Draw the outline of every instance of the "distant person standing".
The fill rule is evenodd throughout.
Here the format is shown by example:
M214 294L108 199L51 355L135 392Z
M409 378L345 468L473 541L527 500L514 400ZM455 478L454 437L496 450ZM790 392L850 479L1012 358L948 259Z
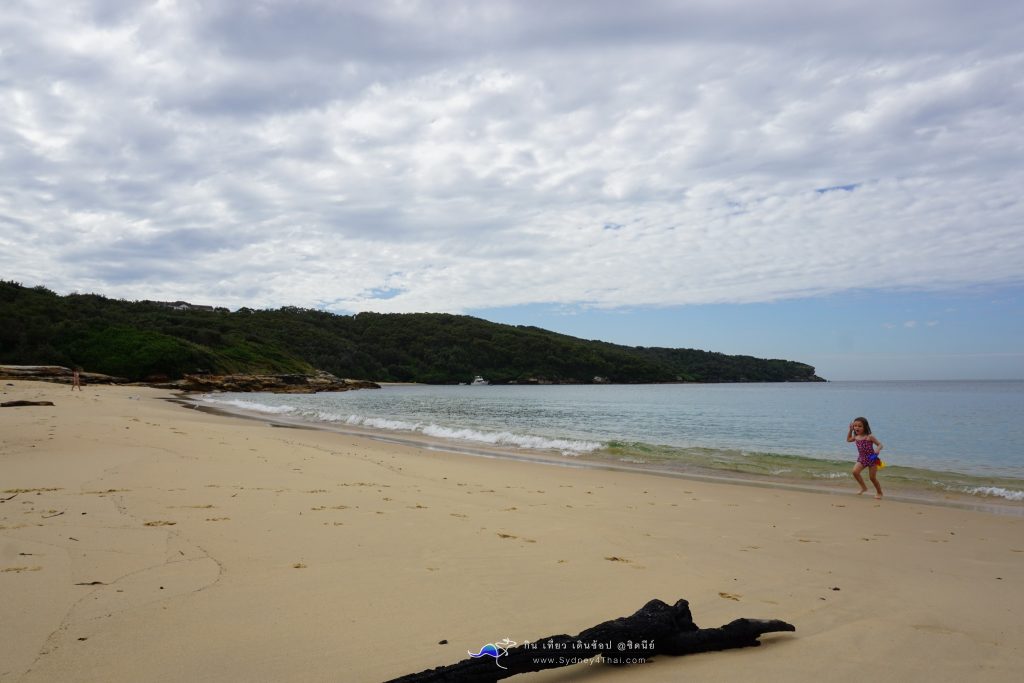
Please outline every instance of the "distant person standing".
M76 366L73 370L72 379L72 392L77 387L81 392L82 390L80 379L80 368Z
M859 496L868 490L861 475L862 470L868 467L870 479L876 490L875 499L882 499L883 493L877 478L877 471L882 464L879 455L884 446L872 433L867 419L863 417L857 417L849 425L847 437L847 442L855 443L858 451L857 463L852 470L853 475L860 487Z

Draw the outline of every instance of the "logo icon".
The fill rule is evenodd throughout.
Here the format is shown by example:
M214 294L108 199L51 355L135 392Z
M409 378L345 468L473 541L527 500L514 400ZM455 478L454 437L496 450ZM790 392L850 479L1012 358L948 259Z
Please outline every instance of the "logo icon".
M466 651L473 658L478 658L486 656L494 657L497 667L504 669L508 669L502 665L499 660L502 656L507 655L507 651L510 647L514 647L518 644L506 637L502 641L495 643L489 643L480 648L479 652Z

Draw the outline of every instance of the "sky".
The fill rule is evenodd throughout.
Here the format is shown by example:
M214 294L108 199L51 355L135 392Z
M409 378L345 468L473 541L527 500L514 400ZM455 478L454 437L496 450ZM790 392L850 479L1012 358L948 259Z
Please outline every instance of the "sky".
M631 345L683 347L808 362L827 379L1021 379L1024 370L1024 3L988 0L698 0L422 1L256 0L6 0L0 14L0 278L70 292L253 308L299 306L337 312L452 312Z

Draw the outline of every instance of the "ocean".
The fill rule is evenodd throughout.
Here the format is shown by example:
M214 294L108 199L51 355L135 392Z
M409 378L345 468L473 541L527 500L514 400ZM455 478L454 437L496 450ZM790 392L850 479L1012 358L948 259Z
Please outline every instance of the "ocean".
M326 428L415 441L486 455L540 454L568 464L601 464L672 472L693 476L740 478L753 482L819 488L854 487L849 472L856 458L855 446L845 441L847 426L854 417L868 417L874 434L884 443L881 484L912 498L985 501L1024 507L1024 381L883 381L867 382L628 385L502 386L386 386L381 389L304 395L258 393L205 395L199 400L206 405Z

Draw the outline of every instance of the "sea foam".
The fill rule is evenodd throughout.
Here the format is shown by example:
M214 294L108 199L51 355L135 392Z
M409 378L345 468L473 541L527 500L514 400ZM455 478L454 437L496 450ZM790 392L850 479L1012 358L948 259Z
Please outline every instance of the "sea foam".
M384 418L367 417L356 415L349 415L343 421L347 424L353 426L363 426L378 429L392 431L418 431L420 427L420 423L416 423L399 420Z
M1024 501L1024 491L1008 489L1000 487L988 486L981 486L960 489L972 495L999 497L1012 501Z
M249 411L271 414L291 414L296 412L295 408L288 406L275 406L239 399L220 399L210 395L205 395L201 397L202 402L230 406Z
M550 438L504 431L490 431L459 427L448 427L430 423L414 422L395 419L354 415L342 415L335 413L318 412L309 414L297 414L325 422L340 422L350 426L390 431L419 433L428 436L443 439L538 450L556 450L565 455L575 455L595 451L602 447L601 443L592 441Z
M527 449L548 450L557 450L566 455L576 455L593 451L601 447L600 443L582 440L556 439L510 432L506 431L496 432L483 431L466 428L450 428L432 424L422 428L422 434L447 439L462 440L501 446L510 446Z

